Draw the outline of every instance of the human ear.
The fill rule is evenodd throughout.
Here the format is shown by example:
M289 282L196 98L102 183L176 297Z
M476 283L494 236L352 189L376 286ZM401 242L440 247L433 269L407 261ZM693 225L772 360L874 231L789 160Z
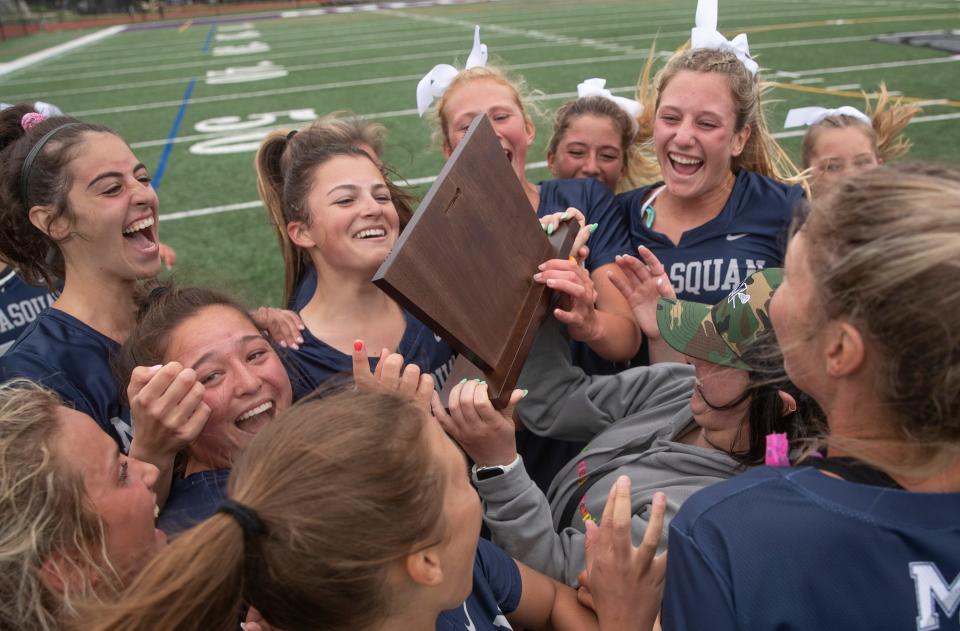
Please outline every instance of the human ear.
M77 560L67 557L59 552L55 552L43 561L39 569L40 580L50 591L56 594L75 593L81 593L96 583L98 576L96 572L91 571Z
M797 403L795 398L791 394L779 389L778 395L781 400L782 406L782 416L786 416L797 411Z
M296 221L292 221L287 224L287 233L292 243L301 248L307 249L316 247L317 244L310 234L307 226L304 222Z
M54 219L54 210L51 206L45 205L35 205L29 210L28 217L31 223L40 231L48 236L55 241L60 241L66 238L69 234L69 219L63 214Z
M848 322L840 321L831 326L826 352L826 371L832 377L843 377L848 376L855 372L863 365L865 358L865 347L862 334L857 328Z
M750 125L744 125L743 129L739 133L735 134L732 156L735 157L739 157L745 149L745 146L751 135L752 129Z
M554 178L558 178L557 172L555 168L556 167L555 156L554 152L548 151L546 155L547 166Z
M536 132L535 125L531 119L527 118L526 114L524 114L525 123L525 127L527 135L527 146L530 146L533 142L535 138Z
M445 140L442 147L443 154L445 159L449 159L453 152L453 148L449 144L449 142Z
M416 584L427 587L437 586L443 582L443 571L437 546L430 546L407 555L404 562L406 571L411 580Z

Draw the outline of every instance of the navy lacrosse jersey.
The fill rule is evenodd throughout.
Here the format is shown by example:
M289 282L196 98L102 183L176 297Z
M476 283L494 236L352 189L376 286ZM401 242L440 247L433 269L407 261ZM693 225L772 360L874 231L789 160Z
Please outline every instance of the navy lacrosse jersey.
M742 280L758 269L782 266L786 245L786 236L794 211L804 194L801 186L784 184L742 168L738 173L730 197L718 216L704 224L683 233L677 246L665 235L646 227L643 216L644 200L652 189L659 188L661 183L620 194L617 200L629 223L630 237L634 251L640 245L647 247L661 260L679 298L707 304L717 303L738 287Z
M960 493L919 493L840 480L810 468L759 468L702 490L688 499L670 525L668 565L661 624L665 631L684 629L738 630L875 629L960 630Z
M602 266L614 262L615 256L630 253L629 229L610 191L605 185L590 178L582 179L565 179L544 181L539 184L540 202L537 211L539 217L565 211L569 207L574 207L583 213L587 224L597 223L598 227L588 240L589 255L585 262L586 268L591 272Z
M441 612L437 620L436 631L500 631L512 629L505 615L513 612L519 604L522 592L522 582L520 573L515 561L507 554L485 539L480 538L474 562L473 577L473 590L467 599L460 607Z
M167 501L158 519L157 526L169 536L173 536L190 528L213 515L221 503L227 497L226 488L230 472L229 468L196 472L185 477L174 476Z
M113 438L124 453L128 451L133 431L129 407L121 403L119 388L111 369L110 360L120 349L120 345L67 313L51 306L27 328L13 345L0 359L0 381L18 377L25 377L42 384L57 392L67 404L92 417L105 432Z
M288 304L285 308L298 312L306 306L315 293L317 284L317 276L316 269L311 263L307 267L303 275L298 281Z
M406 326L403 336L395 352L403 356L407 364L414 363L424 372L432 375L437 389L441 388L453 365L455 358L454 350L412 315L405 311ZM292 366L300 374L311 389L315 389L332 377L343 374L352 375L352 355L343 353L315 337L307 328L301 333L305 341L298 350L289 352L284 356ZM378 358L370 357L371 371L375 368Z
M23 280L13 269L7 269L6 272L0 272L0 328L0 355L4 354L13 344L20 334L52 304L56 298L56 293L52 293L48 288L32 286Z

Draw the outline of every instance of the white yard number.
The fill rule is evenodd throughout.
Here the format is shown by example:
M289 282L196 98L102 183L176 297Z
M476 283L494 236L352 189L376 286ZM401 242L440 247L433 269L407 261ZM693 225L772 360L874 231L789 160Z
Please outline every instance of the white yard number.
M195 125L195 130L200 133L246 132L228 135L199 142L190 147L190 153L197 155L221 155L256 151L265 136L284 119L295 122L305 122L314 120L319 116L313 108L302 109L252 114L243 119L237 116L220 117L203 120Z
M239 67L229 67L223 70L207 70L205 83L209 85L216 85L252 82L284 77L288 75L288 71L284 67L265 60L260 62L253 66Z

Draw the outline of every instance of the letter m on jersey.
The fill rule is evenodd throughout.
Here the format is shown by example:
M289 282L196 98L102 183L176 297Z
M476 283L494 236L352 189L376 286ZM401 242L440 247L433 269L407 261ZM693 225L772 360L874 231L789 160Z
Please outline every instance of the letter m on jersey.
M960 574L948 585L940 571L934 563L928 562L915 562L909 564L910 574L915 584L918 614L917 619L917 631L930 631L940 628L939 617L937 610L938 605L948 619L955 614L960 606Z

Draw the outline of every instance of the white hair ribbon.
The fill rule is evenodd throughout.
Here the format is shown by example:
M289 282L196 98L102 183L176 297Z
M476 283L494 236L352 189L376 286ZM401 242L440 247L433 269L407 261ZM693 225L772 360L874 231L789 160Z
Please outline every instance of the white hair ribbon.
M847 116L858 120L869 126L872 126L872 121L867 115L853 107L849 106L844 106L834 109L812 106L792 109L788 112L784 126L786 128L798 127L806 125L811 126L815 125L832 116Z
M691 49L697 49L706 48L732 52L752 75L756 75L759 69L758 64L751 58L746 34L742 33L738 35L732 40L728 40L717 30L718 20L718 0L698 0L695 22L695 26L691 33Z
M48 118L55 116L64 116L63 112L56 106L51 104L40 101L36 101L34 104L34 111ZM5 103L0 103L0 111L13 107L13 104Z
M416 93L418 114L422 117L434 99L441 97L459 72L454 66L447 64L437 64L418 83ZM465 69L485 66L488 58L487 45L480 43L480 26L475 26L473 47L466 61Z
M577 90L578 98L582 98L592 96L599 96L604 97L612 101L628 114L636 126L636 120L643 112L643 106L640 102L622 97L613 95L605 86L606 80L602 78L590 78L577 85Z

